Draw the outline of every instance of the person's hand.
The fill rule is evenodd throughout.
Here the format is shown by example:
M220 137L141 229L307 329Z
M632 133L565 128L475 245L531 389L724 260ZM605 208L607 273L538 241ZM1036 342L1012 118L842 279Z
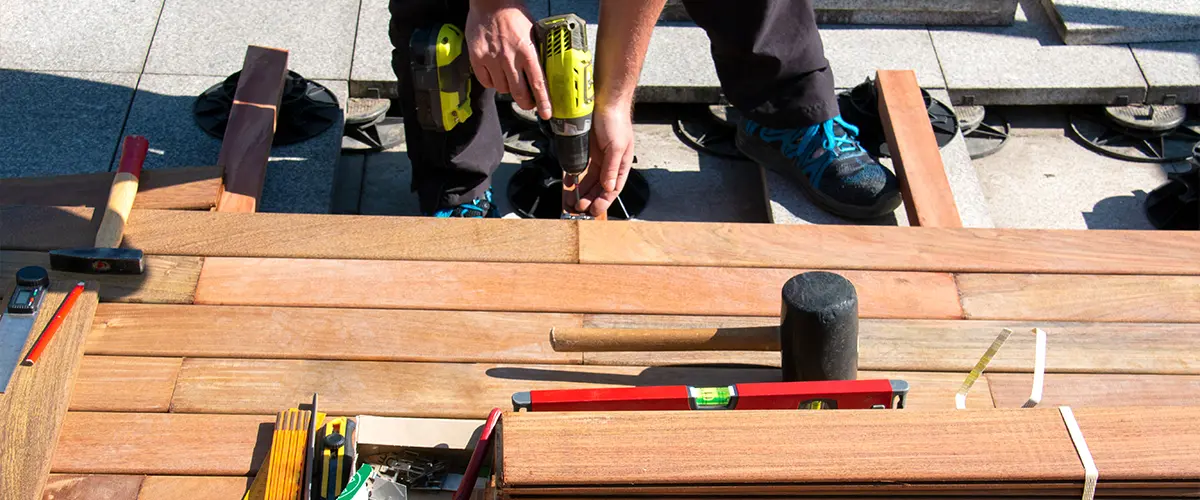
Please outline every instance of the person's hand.
M513 100L523 109L530 110L536 107L542 119L550 119L551 107L543 72L538 59L538 51L532 36L533 23L520 0L472 0L466 22L466 33L469 59L476 78L484 86L512 96Z
M634 134L630 107L626 105L618 105L596 110L594 116L593 127L590 134L589 154L590 154L588 171L578 188L582 194L580 202L575 208L580 213L588 213L595 217L605 214L625 185L634 158Z

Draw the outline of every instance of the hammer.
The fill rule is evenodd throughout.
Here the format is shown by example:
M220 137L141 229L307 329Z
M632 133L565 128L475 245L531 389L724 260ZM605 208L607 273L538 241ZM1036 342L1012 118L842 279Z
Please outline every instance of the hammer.
M854 285L839 274L818 271L800 274L788 280L783 287L780 326L734 328L660 329L557 328L551 331L551 345L555 351L567 352L741 350L756 351L781 351L783 381L856 380L858 364L858 301Z
M144 272L142 250L118 248L122 240L124 228L138 190L139 178L148 149L148 140L141 136L126 136L123 142L119 168L114 177L104 214L95 238L94 247L55 250L49 251L51 267L56 270L80 273L99 273L140 274Z

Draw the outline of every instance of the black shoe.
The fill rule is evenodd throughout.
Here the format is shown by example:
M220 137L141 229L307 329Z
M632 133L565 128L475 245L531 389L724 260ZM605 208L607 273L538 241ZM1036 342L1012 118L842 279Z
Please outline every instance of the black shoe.
M813 202L830 212L850 219L870 219L893 212L902 202L896 177L891 171L872 159L856 139L859 130L838 117L803 129L771 129L746 118L738 129L735 144L741 152L764 167L788 177L798 184Z

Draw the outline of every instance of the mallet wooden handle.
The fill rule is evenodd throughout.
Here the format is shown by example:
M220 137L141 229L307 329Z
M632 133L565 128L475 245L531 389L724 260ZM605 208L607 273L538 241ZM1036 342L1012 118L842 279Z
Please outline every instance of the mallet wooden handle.
M97 232L94 246L98 248L118 248L123 237L124 227L129 215L137 193L140 174L148 149L148 140L141 136L127 136L124 140L119 168L114 177L106 207L100 226Z
M551 331L551 344L554 350L560 352L608 352L631 351L780 351L778 326L762 326L760 327L673 329L570 328L556 328Z

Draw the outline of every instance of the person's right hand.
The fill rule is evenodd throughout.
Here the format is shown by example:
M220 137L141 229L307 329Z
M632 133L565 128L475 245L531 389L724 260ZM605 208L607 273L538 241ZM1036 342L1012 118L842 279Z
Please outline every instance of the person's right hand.
M551 119L551 107L543 71L539 63L537 46L532 38L533 22L520 0L471 0L466 25L466 34L469 57L476 79L485 87L495 89L499 92L509 94L520 107L527 110L537 108L541 119Z

